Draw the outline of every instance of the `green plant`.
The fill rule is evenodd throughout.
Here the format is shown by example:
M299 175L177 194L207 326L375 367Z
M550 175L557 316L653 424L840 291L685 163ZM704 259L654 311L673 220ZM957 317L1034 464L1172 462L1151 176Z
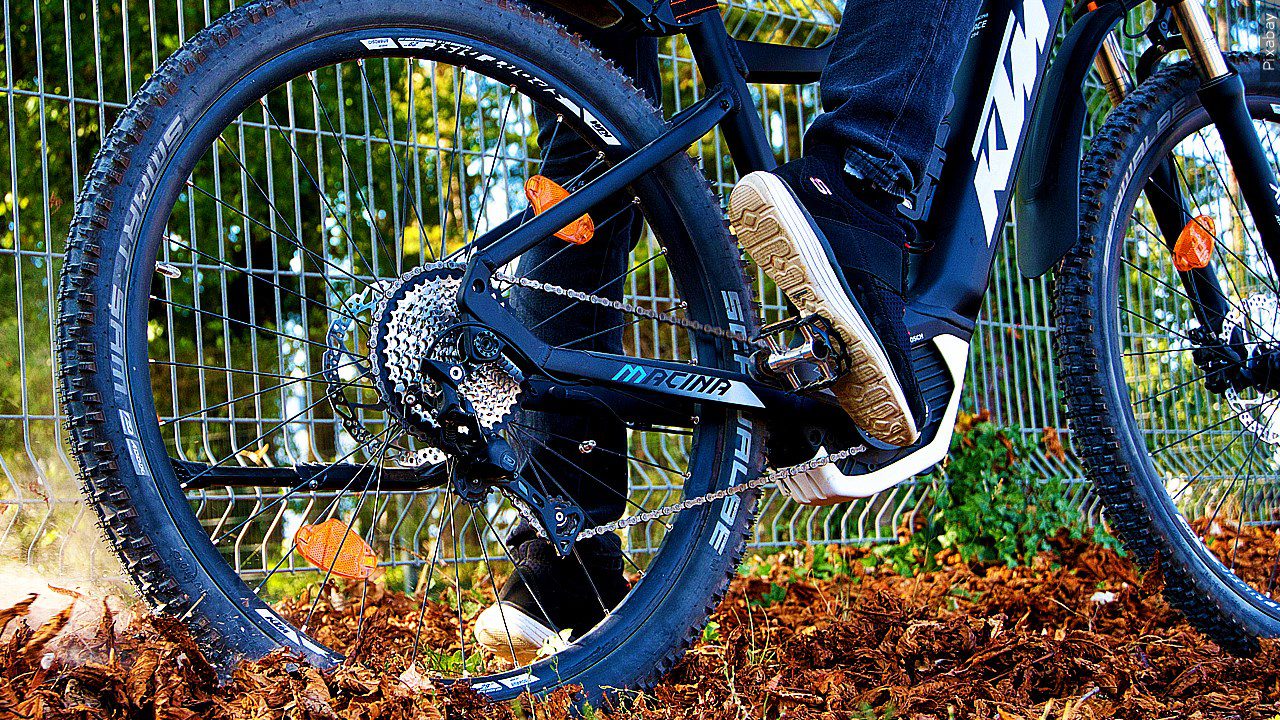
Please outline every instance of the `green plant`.
M828 580L838 574L847 574L847 569L842 558L837 554L833 560L825 545L815 545L812 551L812 558L807 569L808 575L819 580Z
M876 548L875 555L904 575L935 566L938 551L952 549L965 561L998 562L1013 566L1029 562L1037 553L1052 549L1051 540L1063 535L1076 539L1087 538L1119 550L1119 545L1102 526L1089 526L1068 492L1068 486L1060 475L1045 476L1029 462L1032 457L1046 453L1038 441L1012 429L993 425L984 415L961 414L945 467L929 475L931 504L922 511L922 520L904 543Z
M707 623L702 632L702 641L707 644L716 644L720 642L721 638L719 632L720 624L713 620Z
M761 595L759 599L750 601L749 605L755 607L766 608L783 601L787 594L787 589L783 586L776 583L771 583L770 589Z

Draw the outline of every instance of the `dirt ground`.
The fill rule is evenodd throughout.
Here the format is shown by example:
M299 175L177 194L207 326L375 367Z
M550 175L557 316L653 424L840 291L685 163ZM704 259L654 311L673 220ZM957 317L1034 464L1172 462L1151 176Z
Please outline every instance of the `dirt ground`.
M1135 718L1280 718L1280 652L1271 641L1252 659L1235 659L1188 627L1160 598L1158 572L1139 576L1127 560L1095 545L1065 541L1056 553L1043 554L1032 567L974 566L943 554L943 569L906 578L881 565L868 569L870 550L808 549L749 561L700 642L661 684L621 709L595 709L600 718ZM411 598L374 588L370 591L327 594L313 621L317 637L363 661L326 676L281 656L242 666L228 686L217 687L212 671L176 621L126 613L117 602L83 598L34 629L26 624L23 603L1 611L0 718L92 718L366 720L497 718L564 717L572 701L567 690L535 703L490 704L465 688L438 689L424 678L402 673L419 611ZM456 626L446 609L429 605L425 642L447 643ZM1241 544L1261 550L1280 542L1275 534L1253 531ZM364 614L360 646L352 648L360 615ZM299 597L288 610L297 611L310 600Z

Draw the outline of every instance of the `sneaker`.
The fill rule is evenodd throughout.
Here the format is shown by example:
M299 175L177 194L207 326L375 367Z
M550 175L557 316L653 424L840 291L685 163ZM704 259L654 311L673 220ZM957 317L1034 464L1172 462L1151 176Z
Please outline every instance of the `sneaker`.
M499 593L498 601L484 610L477 619L473 632L478 643L495 654L521 665L529 664L548 655L595 627L627 594L630 587L624 575L620 538L612 534L580 541L569 558L559 558L549 542L535 536L516 542L518 535L533 535L527 527L515 530L510 551L515 569Z
M784 165L771 172L754 172L739 181L730 195L729 210L731 225L744 248L802 314L816 314L828 319L846 343L851 360L851 371L831 387L843 408L868 436L889 444L907 447L920 437L916 418L923 417L923 406L911 362L908 338L903 318L905 309L903 297L908 254L916 238L914 226L897 212L898 198L859 186L838 161L811 156Z

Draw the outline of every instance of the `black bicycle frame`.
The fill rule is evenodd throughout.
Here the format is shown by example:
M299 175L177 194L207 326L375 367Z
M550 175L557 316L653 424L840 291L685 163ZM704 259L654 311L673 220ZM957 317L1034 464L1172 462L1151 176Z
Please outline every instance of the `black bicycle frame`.
M1028 137L1036 136L1028 171L1036 187L1048 186L1068 195L1031 222L1065 224L1074 237L1082 97L1078 86L1064 88L1062 83L1085 76L1102 40L1134 2L1089 3L1091 12L1076 23L1058 55L1049 83L1059 94L1037 103L1065 0L988 0L977 20L953 87L954 104L937 132L933 161L909 211L934 245L911 282L906 322L914 345L946 333L967 342L972 336L1004 228L1014 182ZM748 81L806 82L816 80L829 48L789 49L731 40L718 13L710 10L679 21L650 13L635 20L649 32L685 34L710 94L671 120L669 130L545 212L524 223L514 219L480 237L458 295L459 307L503 336L521 357L516 361L531 376L572 378L581 385L568 390L551 381L540 387L546 395L594 397L663 424L686 425L696 403L711 402L746 408L765 408L780 415L803 414L808 421L846 421L843 412L824 394L798 395L744 373L674 362L559 348L542 342L510 314L492 288L492 275L545 238L719 126L740 174L774 167L775 160L748 88ZM1229 103L1243 102L1230 83L1221 83L1220 114L1235 122ZM623 17L637 13L633 0L612 0ZM638 390L661 398L662 411L654 401L626 402ZM1056 239L1048 254L1066 252ZM1240 132L1238 123L1222 132Z

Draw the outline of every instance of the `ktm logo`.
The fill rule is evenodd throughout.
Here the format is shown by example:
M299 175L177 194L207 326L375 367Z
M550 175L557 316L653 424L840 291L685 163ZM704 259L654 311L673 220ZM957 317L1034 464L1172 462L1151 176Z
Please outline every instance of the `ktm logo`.
M979 129L971 152L978 165L974 185L990 245L993 241L999 216L997 193L1008 192L1019 140L1022 136L1037 78L1039 54L1047 48L1051 26L1042 0L1027 0L1023 5L1023 25L1019 27L1011 10L1002 43L1000 59L987 96Z

